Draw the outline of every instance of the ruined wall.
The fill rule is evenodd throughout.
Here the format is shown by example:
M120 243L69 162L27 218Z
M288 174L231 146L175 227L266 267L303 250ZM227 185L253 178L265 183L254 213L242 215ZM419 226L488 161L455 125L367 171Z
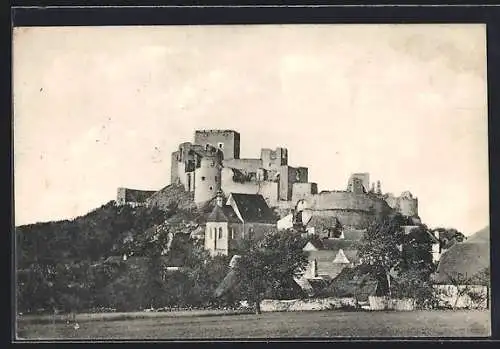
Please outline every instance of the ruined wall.
M331 209L327 210L313 210L312 213L313 216L331 217L336 217L343 228L344 227L350 227L356 229L363 229L367 228L371 223L375 221L378 216L376 213L372 213L365 211L358 210L336 209Z
M176 151L171 154L171 171L170 182L171 184L175 184L179 182L180 178L179 177L179 151Z
M312 183L308 182L310 183L294 183L292 186L292 200L293 202L297 202L298 200L306 198L310 196L318 193L317 183Z
M257 172L259 168L262 168L262 161L259 159L225 159L227 160L223 160L223 166L252 172Z
M399 198L394 196L395 195L388 193L390 194L386 194L385 200L390 207L397 211L399 211Z
M143 203L157 191L138 190L121 187L117 189L117 197L116 202L119 206L127 203Z
M332 209L338 209L357 210L369 212L373 212L377 214L388 214L392 210L384 200L373 195L359 194L343 191L329 191L327 192L322 192L317 195L312 195L305 200L308 207L315 210Z
M280 184L279 189L279 199L287 201L292 200L293 184L296 183L306 183L308 180L308 168L302 167L297 168L286 165L279 168L279 180Z
M197 130L195 132L194 143L201 145L209 144L222 150L224 155L224 159L239 159L240 155L240 135L238 132L230 130Z
M233 181L233 171L229 168L223 168L221 172L221 176L222 180L221 184L221 188L227 196L230 193L257 194L262 195L266 201L271 206L278 201L278 183L274 182L264 181L250 181L242 183L236 182Z
M267 148L261 148L261 156L262 164L263 168L268 169L277 169L281 166L288 165L288 149L279 147L274 150Z
M385 199L388 205L396 211L400 213L405 216L414 217L418 216L418 198L414 197L411 193L407 191L402 193L399 197L396 197L392 194L386 194Z
M360 180L367 193L370 189L369 173L352 173L350 177L348 182L348 186L347 190L352 192L353 188L354 180L356 179Z
M401 197L399 200L399 211L402 215L409 216L418 216L418 200L417 198L413 198Z

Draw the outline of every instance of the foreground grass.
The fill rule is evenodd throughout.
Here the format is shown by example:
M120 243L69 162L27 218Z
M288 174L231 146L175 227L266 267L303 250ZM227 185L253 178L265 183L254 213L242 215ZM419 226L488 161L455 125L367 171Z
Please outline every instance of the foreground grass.
M239 339L261 338L336 337L478 337L490 336L490 311L425 311L403 312L363 312L317 311L308 312L266 313L259 315L248 314L205 316L186 316L107 321L92 321L81 323L77 331L70 325L60 323L52 324L39 324L22 321L18 323L18 339L159 339Z

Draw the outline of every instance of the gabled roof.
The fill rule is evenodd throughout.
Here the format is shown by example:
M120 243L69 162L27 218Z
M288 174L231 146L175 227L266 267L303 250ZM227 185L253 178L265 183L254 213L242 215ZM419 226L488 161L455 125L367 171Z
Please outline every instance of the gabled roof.
M357 245L357 241L350 240L344 239L335 239L319 239L310 241L310 244L318 250L326 250L338 252L339 249L343 249L344 251L352 249L356 249Z
M271 209L270 209L262 195L257 194L253 194L231 193L228 202L232 199L240 215L244 222L259 223L265 223L274 224L276 223L276 219Z
M216 204L212 211L208 216L207 218L207 222L220 222L239 223L241 222L237 215L231 206L227 205L224 205L221 207L217 205Z
M307 227L315 227L315 233L320 233L326 230L331 229L335 227L340 227L343 233L344 239L349 240L361 240L364 234L365 230L351 228L349 227L341 227L340 223L337 217L333 216L327 216L313 215L307 224Z
M313 215L307 224L307 227L313 227L316 229L314 230L322 231L322 230L331 228L339 226L340 224L336 216L323 216Z
M345 264L349 264L350 262L350 261L347 257L342 249L339 249L335 258L333 262L334 263Z
M354 297L359 301L367 301L369 296L377 294L378 282L371 277L370 275L358 272L356 267L355 269L348 268L344 268L330 284L321 291L321 296L336 297Z

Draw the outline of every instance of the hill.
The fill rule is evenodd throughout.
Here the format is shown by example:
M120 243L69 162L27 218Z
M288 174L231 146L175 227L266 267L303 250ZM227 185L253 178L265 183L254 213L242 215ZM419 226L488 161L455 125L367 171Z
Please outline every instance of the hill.
M75 219L25 225L15 228L16 240L16 249L19 267L23 267L33 262L52 263L75 260L86 260L93 261L111 255L118 246L120 241L128 234L138 235L156 224L160 224L174 212L166 212L154 207L142 207L118 206L112 201L86 214Z

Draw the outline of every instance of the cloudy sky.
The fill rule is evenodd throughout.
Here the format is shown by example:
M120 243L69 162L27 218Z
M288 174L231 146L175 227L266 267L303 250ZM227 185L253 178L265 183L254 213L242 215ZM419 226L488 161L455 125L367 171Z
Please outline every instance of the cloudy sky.
M275 25L269 26L97 27L17 28L14 33L14 69L15 225L76 217L115 198L117 186L143 189L159 189L169 184L170 156L180 142L191 141L195 129L214 128L234 129L241 133L241 157L258 157L261 147L288 147L290 165L308 166L310 180L318 183L319 190L344 189L351 172L370 172L372 181L381 180L383 191L399 194L408 189L419 198L421 218L430 226L453 226L469 235L489 223L486 80L486 41L484 25Z

